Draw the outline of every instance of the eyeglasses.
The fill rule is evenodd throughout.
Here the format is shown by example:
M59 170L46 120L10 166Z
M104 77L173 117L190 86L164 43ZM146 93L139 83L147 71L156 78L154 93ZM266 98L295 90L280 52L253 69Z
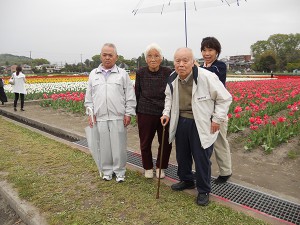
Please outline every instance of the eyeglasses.
M162 57L159 55L147 55L147 58L152 59L152 58L156 60L160 59Z

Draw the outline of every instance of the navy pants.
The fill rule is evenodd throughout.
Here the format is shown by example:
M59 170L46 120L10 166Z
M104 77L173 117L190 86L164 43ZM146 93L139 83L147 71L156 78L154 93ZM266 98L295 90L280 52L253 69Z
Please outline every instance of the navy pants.
M196 178L196 186L199 193L210 193L211 189L211 183L210 185L211 175L211 163L210 158L212 154L213 150L213 145L208 148L204 149L202 148L198 133L198 131L194 120L189 118L179 117L176 133L176 155L178 166L178 176L181 181L194 181L194 176L192 172L193 158L195 162Z
M21 98L21 109L25 108L24 107L24 103L25 95L21 93L15 93L14 104L14 108L18 107L17 106L17 103L19 99L19 94Z

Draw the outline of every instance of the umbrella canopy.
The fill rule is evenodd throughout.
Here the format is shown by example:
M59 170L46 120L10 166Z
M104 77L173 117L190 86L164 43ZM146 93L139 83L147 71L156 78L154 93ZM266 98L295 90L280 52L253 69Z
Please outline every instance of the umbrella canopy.
M200 10L204 8L214 7L221 6L229 6L234 3L236 2L238 6L240 0L198 0L194 1L190 0L150 0L146 1L144 0L140 0L136 7L132 12L135 15L142 13L158 13L162 14L164 13L180 11L184 11L185 31L185 36L186 48L187 46L187 11L191 10L196 11Z

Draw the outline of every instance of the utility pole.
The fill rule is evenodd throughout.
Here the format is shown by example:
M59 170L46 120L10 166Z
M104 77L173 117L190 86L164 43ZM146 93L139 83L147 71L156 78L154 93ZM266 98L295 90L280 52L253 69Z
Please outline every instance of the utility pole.
M83 69L82 58L82 54L80 54L81 58L81 74Z
M32 60L30 60L30 64L31 70L32 72L32 68L33 66ZM33 59L31 57L31 50L30 52L30 59Z

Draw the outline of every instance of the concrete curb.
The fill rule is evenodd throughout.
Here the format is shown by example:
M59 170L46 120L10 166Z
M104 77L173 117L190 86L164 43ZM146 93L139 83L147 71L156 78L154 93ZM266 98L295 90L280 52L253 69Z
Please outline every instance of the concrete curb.
M38 209L36 208L28 202L19 198L18 194L10 184L5 181L0 181L0 194L9 204L15 211L24 222L29 225L47 225L47 223L44 217L42 217Z
M42 131L46 132L50 134L67 140L73 142L73 141L77 141L85 138L85 137L78 135L72 133L56 127L50 126L47 124L33 120L18 114L14 114L8 111L4 110L3 111L0 107L0 115L2 115L13 120L20 122L27 125L38 129Z

